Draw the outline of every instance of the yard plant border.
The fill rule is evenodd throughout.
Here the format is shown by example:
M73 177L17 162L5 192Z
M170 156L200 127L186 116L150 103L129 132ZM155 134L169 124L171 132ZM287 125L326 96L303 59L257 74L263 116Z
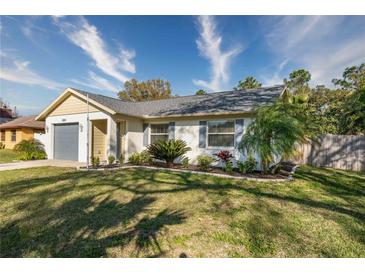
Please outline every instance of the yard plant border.
M224 178L239 179L255 181L262 182L286 182L294 180L292 175L294 174L296 169L299 165L295 165L287 178L283 179L275 178L261 178L245 176L244 175L240 176L207 172L194 170L190 170L174 168L162 167L153 166L135 165L122 165L124 166L108 167L99 167L95 168L90 166L88 170L86 167L79 167L76 169L83 171L104 171L108 170L129 169L146 169L166 171L180 172L187 173L203 175L214 176Z

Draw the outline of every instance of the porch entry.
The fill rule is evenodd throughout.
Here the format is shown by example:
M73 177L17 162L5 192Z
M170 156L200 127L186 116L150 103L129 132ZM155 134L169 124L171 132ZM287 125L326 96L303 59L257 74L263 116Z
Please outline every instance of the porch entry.
M107 139L107 121L108 120L105 119L101 120L93 120L91 121L92 127L92 149L91 153L92 157L99 157L100 161L107 161L106 149Z

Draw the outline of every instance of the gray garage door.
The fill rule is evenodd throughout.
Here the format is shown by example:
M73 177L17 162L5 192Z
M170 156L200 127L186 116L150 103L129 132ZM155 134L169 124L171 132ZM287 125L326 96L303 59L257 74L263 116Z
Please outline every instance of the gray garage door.
M54 126L54 158L56 159L73 160L77 161L78 159L79 126L77 122L72 124L62 124Z

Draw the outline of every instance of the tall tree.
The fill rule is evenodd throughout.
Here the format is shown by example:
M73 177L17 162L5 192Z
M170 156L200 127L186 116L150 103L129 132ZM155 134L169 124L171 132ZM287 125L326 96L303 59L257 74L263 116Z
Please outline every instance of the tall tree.
M338 89L334 90L321 86L317 87L311 90L310 94L307 101L307 109L308 113L313 117L313 121L320 133L340 134L341 130L341 121L344 114L345 107L347 99L350 94L350 91Z
M208 93L204 90L202 89L199 89L198 92L197 90L195 94L198 95L204 95Z
M157 79L153 79L142 82L138 82L135 78L125 82L124 85L124 89L118 93L119 98L122 99L135 102L140 101L148 101L153 100L170 98L172 97L171 90L171 86L169 82L165 80Z
M347 67L343 73L343 78L341 79L333 79L332 82L334 85L338 86L342 89L354 91L357 90L365 89L365 63L363 63L358 66L355 66Z
M259 88L263 85L254 78L255 77L249 76L244 79L245 80L240 80L237 85L237 86L233 88L233 89L237 91L238 90L252 89Z
M289 81L288 79L284 79L284 83L289 89L293 90L295 94L302 95L306 95L310 92L309 83L310 79L311 81L311 75L308 70L302 69L298 69L300 70L295 70L289 74Z

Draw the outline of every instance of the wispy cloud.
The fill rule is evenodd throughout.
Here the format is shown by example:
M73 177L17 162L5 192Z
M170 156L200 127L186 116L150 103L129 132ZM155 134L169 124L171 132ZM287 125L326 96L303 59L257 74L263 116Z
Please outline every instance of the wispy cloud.
M136 69L132 60L135 56L135 52L132 50L121 49L118 54L114 54L109 51L106 43L102 38L100 33L95 26L90 24L84 17L81 16L77 17L53 17L53 21L73 44L81 48L89 56L94 60L96 67L100 69L104 73L114 78L123 83L129 79L125 72L135 73Z
M94 72L90 71L87 79L83 80L72 79L71 82L87 87L100 90L103 91L108 90L106 91L118 92L118 88L109 81L106 79L97 75Z
M64 85L55 81L46 78L40 75L34 71L30 68L30 62L28 61L13 60L11 66L7 66L3 65L0 72L0 79L27 85L36 86L40 86L49 89L55 90L64 87Z
M324 84L331 85L331 79L339 77L346 67L360 63L365 61L364 49L365 39L365 21L363 17L329 16L286 16L282 17L276 17L265 20L265 39L270 49L277 54L277 58L284 60L288 60L293 66L306 68L311 72L313 82L317 84Z
M198 16L199 32L199 37L196 41L199 50L201 55L208 60L210 64L211 74L211 78L209 82L204 80L193 80L194 84L213 91L217 91L223 88L224 85L226 85L229 79L229 67L233 57L239 54L242 50L241 46L237 46L225 51L222 48L222 36L218 33L214 17L210 16Z

